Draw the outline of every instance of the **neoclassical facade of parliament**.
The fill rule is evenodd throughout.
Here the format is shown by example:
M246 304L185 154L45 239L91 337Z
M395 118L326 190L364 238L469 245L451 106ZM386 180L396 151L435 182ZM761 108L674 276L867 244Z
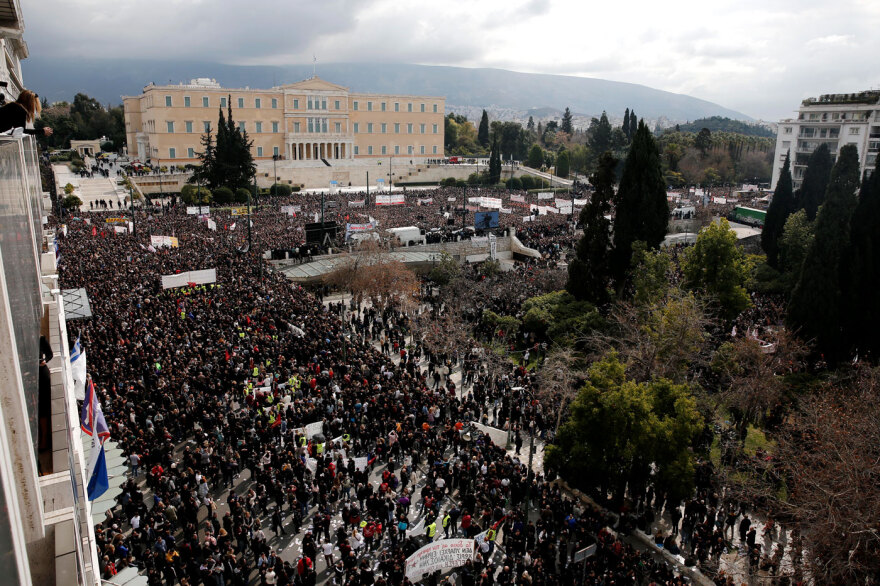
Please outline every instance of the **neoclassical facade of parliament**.
M149 160L181 164L198 162L202 134L215 131L220 107L225 113L230 105L235 123L245 130L253 144L253 155L256 160L272 160L274 156L286 161L301 161L305 164L338 164L351 159L401 157L409 159L437 158L444 156L444 130L445 98L438 97L352 93L348 88L314 77L304 81L263 90L222 88L214 79L198 78L187 84L159 86L151 84L138 96L123 97L128 152L130 156L144 162Z

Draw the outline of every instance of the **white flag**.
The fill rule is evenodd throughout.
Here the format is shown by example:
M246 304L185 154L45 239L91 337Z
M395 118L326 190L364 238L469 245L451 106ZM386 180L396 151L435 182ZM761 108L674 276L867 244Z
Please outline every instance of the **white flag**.
M81 344L79 337L78 337L71 352L71 369L74 386L74 390L75 398L79 401L84 400L85 396L86 372L87 372L86 361L86 353Z

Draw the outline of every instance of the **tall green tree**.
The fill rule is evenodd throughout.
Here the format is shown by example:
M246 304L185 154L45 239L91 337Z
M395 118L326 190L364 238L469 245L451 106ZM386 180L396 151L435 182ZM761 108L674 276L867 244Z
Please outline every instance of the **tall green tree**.
M627 138L628 142L632 138L630 134L630 112L629 108L626 108L624 118L623 117L622 129Z
M837 163L833 167L824 202L816 218L814 239L802 267L800 277L793 291L789 305L788 324L805 338L815 340L817 350L833 361L840 357L845 346L842 336L841 319L841 274L842 258L849 246L851 217L858 203L856 193L859 188L859 162L856 145L848 144L841 148Z
M496 135L493 139L491 148L489 164L489 174L488 181L490 185L495 185L500 182L502 166L501 161L498 136Z
M686 287L703 292L718 301L721 316L728 320L732 320L751 304L745 286L749 273L744 253L737 245L737 239L727 220L723 218L719 222L711 224L700 232L695 245L688 252L682 265Z
M482 111L482 115L478 131L478 141L484 148L489 146L490 135L489 130L489 120L488 115L485 109Z
M611 492L616 503L622 502L627 486L632 490L646 486L653 470L656 487L675 500L688 495L694 486L694 468L692 448L703 425L695 401L685 385L676 385L664 379L640 383L627 378L624 365L617 354L613 352L590 368L588 379L571 406L571 416L561 427L554 443L546 450L545 465L559 471L563 478L583 489L591 490L598 487L601 495Z
M534 117L530 115L528 120L527 123L526 129L530 131L531 131L535 130L535 123L533 118Z
M527 165L532 168L539 169L543 166L544 158L544 153L542 148L538 144L534 144L529 151L528 156Z
M599 160L597 169L590 178L590 182L594 189L587 204L580 213L579 220L583 228L583 234L576 247L576 255L569 266L566 288L576 299L589 301L595 305L601 305L608 302L611 279L609 256L611 245L611 222L605 216L609 215L614 194L615 171L618 161L607 150Z
M633 242L642 241L651 249L659 247L665 237L669 215L669 210L666 195L666 184L662 172L659 153L652 134L644 123L640 121L626 160L618 191L615 198L614 237L614 246L612 254L612 270L620 291L623 287L626 273L630 266Z
M844 256L843 279L844 305L846 309L844 323L847 330L847 336L852 342L855 350L863 354L870 353L875 359L880 353L880 286L880 173L875 171L863 182L859 196L859 200L851 221L851 236L848 251Z
M603 111L602 115L598 120L593 118L588 131L589 137L589 144L592 151L597 154L603 153L611 148L612 140L612 128L608 119L606 112Z
M630 119L629 123L630 123L628 135L631 141L635 135L637 131L638 119L633 109L630 112Z
M570 156L568 150L562 149L558 154L556 160L556 175L560 177L567 178L570 171Z
M703 157L707 156L707 151L712 147L712 138L711 131L707 128L703 128L698 133L694 141L694 145L700 152Z
M562 118L561 127L562 132L569 134L573 134L573 117L569 107L566 107Z
M818 209L824 201L834 163L827 143L822 142L813 152L808 159L801 187L796 196L797 208L806 210L808 219L812 221L816 218Z
M789 292L791 291L800 275L800 270L810 248L814 235L813 222L808 221L805 210L798 210L790 215L786 221L782 235L778 243L779 253L778 264L779 268L784 274L790 283Z
M790 168L790 152L786 157L772 200L767 212L761 238L762 247L767 255L767 261L770 266L778 268L779 241L782 236L787 218L795 211L796 205L794 198Z

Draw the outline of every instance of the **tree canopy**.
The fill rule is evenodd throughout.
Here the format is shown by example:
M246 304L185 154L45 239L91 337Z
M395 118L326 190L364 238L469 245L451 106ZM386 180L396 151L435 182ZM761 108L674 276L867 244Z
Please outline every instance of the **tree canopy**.
M711 224L701 231L693 248L688 251L682 267L685 278L685 285L690 289L702 291L718 300L721 315L730 321L751 304L745 286L749 273L744 253L737 245L736 234L730 229L728 221L723 218L718 222Z

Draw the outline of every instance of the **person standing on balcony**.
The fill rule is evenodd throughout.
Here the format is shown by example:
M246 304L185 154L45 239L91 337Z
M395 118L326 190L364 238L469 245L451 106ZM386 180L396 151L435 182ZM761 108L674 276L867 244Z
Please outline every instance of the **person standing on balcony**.
M39 115L41 110L41 106L38 95L28 90L23 90L19 95L16 101L12 102L0 107L0 133L5 132L17 128L23 128L26 134L36 135L37 131L32 128L27 128L27 124L32 124ZM44 127L43 132L46 136L50 136L53 132L52 127Z

